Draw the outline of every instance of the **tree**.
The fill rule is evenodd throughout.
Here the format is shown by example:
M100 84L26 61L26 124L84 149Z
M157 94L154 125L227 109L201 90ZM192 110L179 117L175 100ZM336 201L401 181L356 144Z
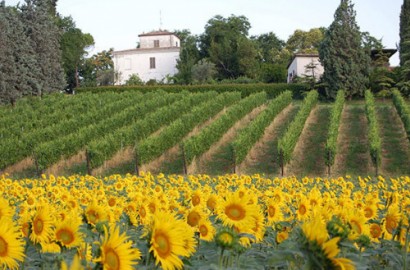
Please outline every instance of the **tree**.
M410 83L410 0L404 0L401 8L400 21L400 42L399 46L400 50L400 64L401 68L402 80L401 85L408 88Z
M178 72L175 76L177 83L182 84L191 84L193 79L192 78L192 69L194 65L198 62L200 56L198 47L197 46L198 41L198 37L191 34L189 30L185 29L181 31L174 31L175 34L180 38L181 44L180 58L177 61L177 66Z
M138 85L142 85L144 84L143 82L137 74L134 74L130 75L128 80L126 82L125 80L125 85L130 86Z
M193 66L192 71L192 78L193 82L202 84L204 83L208 83L212 81L216 73L216 69L214 64L206 60L201 60Z
M29 95L36 95L40 90L40 80L41 76L34 50L31 45L31 41L26 34L21 15L18 9L14 7L6 7L4 0L0 4L0 24L2 31L0 31L0 60L0 103L10 103L14 105L18 98Z
M320 45L323 40L326 29L324 28L313 28L308 31L299 30L295 30L293 34L289 37L286 43L285 48L293 54L298 53L318 53Z
M255 76L255 72L257 65L257 49L254 43L248 39L248 32L251 26L248 20L245 16L239 16L231 15L228 19L218 15L208 21L205 27L205 33L200 36L200 48L201 58L207 58L216 65L218 79L232 78L236 78L240 76Z
M114 70L114 66L112 58L113 48L108 49L110 50L104 50L95 54L91 57L86 59L84 64L80 67L79 74L82 81L82 86L100 86L113 85L115 81L116 73Z
M45 93L49 93L63 90L65 85L64 72L62 65L60 45L60 32L55 22L55 15L50 14L52 9L50 0L25 0L25 4L21 8L22 13L21 13L26 35L29 37L31 46L35 54L37 64L40 70L40 80L41 84L37 95L41 96Z
M268 32L270 33L263 34L256 36L252 36L251 39L252 40L256 43L258 50L259 57L260 61L264 62L273 63L275 62L275 58L283 48L285 46L285 42L277 37L273 32Z
M90 34L84 33L78 28L77 28L71 16L65 17L58 16L57 24L62 32L62 35L60 40L60 44L62 51L62 56L63 66L67 83L67 90L72 91L74 87L79 87L80 83L79 72L79 66L84 64L85 58L88 54L87 50L94 45L94 39Z
M363 95L368 80L370 60L370 56L366 51L362 45L361 33L355 19L356 14L350 0L342 0L335 13L333 22L327 30L323 41L319 50L321 63L324 67L323 81L326 87L326 93L329 98L335 98L337 91L343 89L350 100L355 95Z

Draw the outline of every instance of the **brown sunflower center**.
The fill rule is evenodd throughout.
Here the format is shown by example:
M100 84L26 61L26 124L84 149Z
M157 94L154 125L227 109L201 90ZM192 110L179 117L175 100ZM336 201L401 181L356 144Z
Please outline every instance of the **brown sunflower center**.
M67 245L71 244L74 240L74 235L72 231L65 229L61 229L57 231L56 235L57 239L65 245Z
M8 248L8 244L0 235L0 255L1 257L5 257L7 254Z
M275 216L275 211L276 213L275 207L274 207L270 205L268 208L268 214L270 218L271 216L271 218Z
M120 260L118 255L114 250L110 248L105 253L105 264L108 265L108 269L113 269L111 270L120 269Z
M40 218L38 217L34 219L33 224L33 229L35 233L35 234L39 235L43 231L44 225L43 220Z
M388 217L386 219L386 229L391 235L393 232L393 231L398 225L397 221L395 219Z
M230 204L232 205L228 205L225 210L225 213L228 217L229 218L236 221L241 220L245 218L246 211L245 210L241 205L237 204Z
M156 235L154 240L156 245L156 249L160 256L163 257L167 257L171 252L171 246L169 240L167 236L161 233Z
M145 218L146 216L146 211L144 207L142 207L139 209L139 213L140 217Z
M300 204L299 210L298 208L299 214L304 215L307 211L306 207L303 203L301 206Z
M373 238L379 238L381 235L381 229L379 225L377 224L371 224L370 227L370 233Z
M200 202L200 197L196 195L193 195L192 198L192 204L195 206L199 204Z
M200 234L204 237L208 235L208 229L205 225L201 225L199 228Z
M97 212L93 210L89 210L87 213L88 218L89 222L94 223L96 223L98 219L98 214Z
M193 227L197 226L200 219L200 215L197 212L193 211L194 212L190 212L187 217L187 223L192 227Z
M366 207L364 211L364 214L366 218L371 218L373 215L373 211L370 207Z

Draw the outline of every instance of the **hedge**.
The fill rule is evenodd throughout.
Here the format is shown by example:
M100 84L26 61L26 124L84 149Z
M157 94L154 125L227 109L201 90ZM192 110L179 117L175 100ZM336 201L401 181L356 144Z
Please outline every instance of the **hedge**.
M116 92L131 91L146 92L161 89L168 92L179 92L183 90L186 90L190 92L196 92L215 91L219 93L228 92L241 92L242 98L264 90L267 94L268 99L274 98L286 90L290 90L293 94L293 99L303 99L302 93L309 91L309 86L306 84L302 84L298 83L292 84L281 83L271 84L257 83L259 84L218 84L196 85L165 85L143 86L114 86L92 87L77 88L75 93L86 93L88 92L97 93L113 91Z

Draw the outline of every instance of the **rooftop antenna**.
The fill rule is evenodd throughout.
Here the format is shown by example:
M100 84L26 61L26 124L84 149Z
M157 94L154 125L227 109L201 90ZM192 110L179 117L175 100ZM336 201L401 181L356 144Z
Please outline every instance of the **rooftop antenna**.
M162 22L162 12L160 9L160 30L161 30L163 25Z

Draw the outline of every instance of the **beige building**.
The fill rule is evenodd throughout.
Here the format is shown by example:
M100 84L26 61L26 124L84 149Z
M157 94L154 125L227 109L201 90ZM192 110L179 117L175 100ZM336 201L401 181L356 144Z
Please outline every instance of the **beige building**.
M300 54L295 54L292 60L287 68L288 71L287 82L290 83L294 80L295 77L304 77L308 76L310 77L314 76L317 82L324 73L324 69L322 65L319 60L319 54L306 54L298 53Z

